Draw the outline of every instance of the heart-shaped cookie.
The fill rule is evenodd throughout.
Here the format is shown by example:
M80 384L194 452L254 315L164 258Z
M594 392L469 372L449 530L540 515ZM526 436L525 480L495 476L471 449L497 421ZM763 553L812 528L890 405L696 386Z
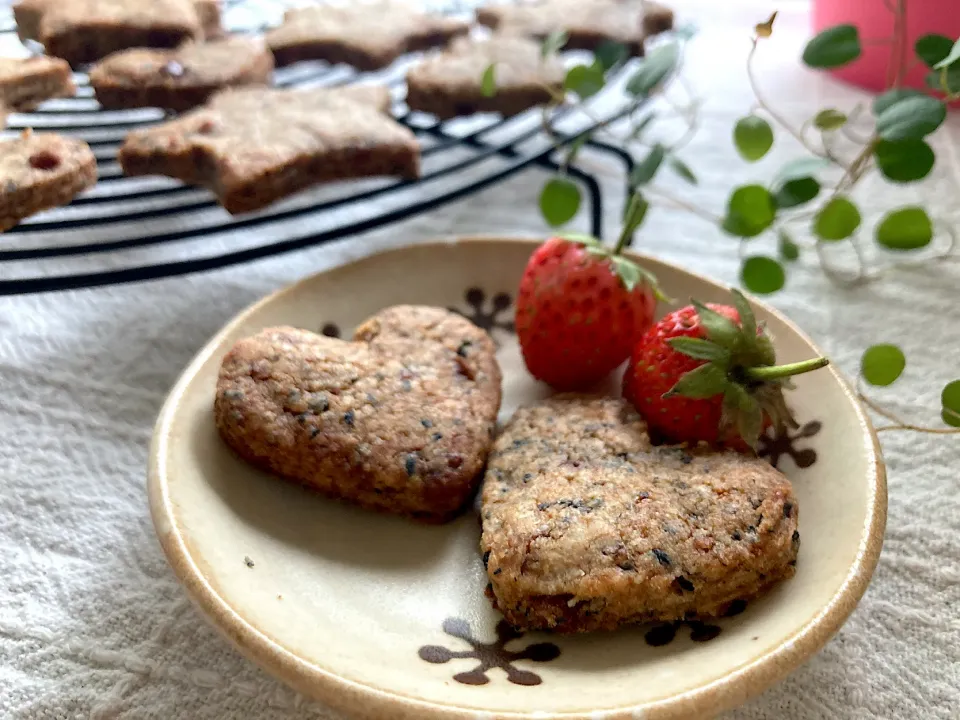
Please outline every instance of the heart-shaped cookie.
M613 628L622 623L685 620L730 614L777 582L793 576L799 545L798 506L788 479L762 459L736 453L651 445L643 420L626 400L561 394L536 405L519 409L496 441L490 457L483 493L481 545L497 606L514 626L523 629L552 629L565 632Z
M222 437L242 458L262 469L364 507L432 522L445 522L460 510L475 491L492 439L501 398L501 373L491 338L471 322L444 309L398 305L376 314L357 329L352 343L289 327L270 328L238 342L223 359L216 391L215 418Z

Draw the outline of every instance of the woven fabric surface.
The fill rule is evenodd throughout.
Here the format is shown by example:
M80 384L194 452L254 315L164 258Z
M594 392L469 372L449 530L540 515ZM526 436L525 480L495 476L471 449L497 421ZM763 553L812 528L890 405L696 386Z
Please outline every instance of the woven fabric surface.
M191 357L222 324L252 301L305 275L382 249L453 234L545 232L535 208L544 173L532 169L499 186L414 220L311 250L207 274L96 290L0 299L0 717L33 720L80 718L293 720L336 717L269 677L235 652L191 606L163 558L153 532L145 496L145 458L154 420L166 393ZM872 585L852 618L823 650L784 681L725 717L735 720L934 720L960 717L960 495L957 491L960 439L887 432L882 440L889 473L889 521L884 551ZM939 388L956 373L960 328L948 318L960 284L960 263L939 263L891 271L880 281L852 290L828 281L812 253L805 253L790 272L789 285L771 301L808 332L844 371L855 374L862 349L878 341L898 342L910 356L907 373L898 384L876 395L891 409L920 421L935 422ZM737 159L730 140L732 123L749 109L753 99L743 71L750 27L770 12L767 1L675 3L702 28L689 53L687 77L704 101L701 130L684 154L701 179L697 187L674 186L689 202L721 213L730 187L750 179L768 180L782 162L800 154L798 146L781 133L770 157L754 167ZM866 95L800 69L797 58L808 29L805 4L787 5L775 36L764 48L757 74L770 103L797 124L823 106L851 107ZM739 264L736 242L686 211L656 207L638 239L642 251L732 284ZM896 187L870 180L856 195L871 225L890 207L923 201L948 221L960 222L959 122L955 116L935 139L938 158L932 177L918 186ZM585 153L584 167L604 180L608 230L616 224L624 186L615 163ZM37 267L40 272L77 270L79 261L68 258ZM243 240L231 236L212 243L211 251ZM758 239L755 251L771 252L772 240Z

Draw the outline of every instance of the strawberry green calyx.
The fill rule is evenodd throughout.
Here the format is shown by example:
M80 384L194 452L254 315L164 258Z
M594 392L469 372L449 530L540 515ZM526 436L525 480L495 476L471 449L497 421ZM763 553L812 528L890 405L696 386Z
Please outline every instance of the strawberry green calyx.
M693 303L704 331L704 338L676 337L667 341L673 349L689 357L706 361L701 365L684 374L663 397L680 396L699 400L723 395L721 432L733 430L755 450L767 416L777 428L788 426L795 429L798 425L783 398L783 390L792 388L791 377L825 367L830 361L821 357L777 366L772 338L757 321L747 300L739 291L733 290L733 304L740 316L740 324L698 302Z
M622 254L634 232L641 223L648 207L647 203L639 193L635 193L632 197L626 213L622 230L615 247L611 248L605 245L597 238L586 234L574 233L560 234L560 238L569 242L580 244L593 256L609 259L611 269L620 280L626 290L631 293L639 284L647 285L659 301L669 302L669 298L663 293L655 276L632 260Z

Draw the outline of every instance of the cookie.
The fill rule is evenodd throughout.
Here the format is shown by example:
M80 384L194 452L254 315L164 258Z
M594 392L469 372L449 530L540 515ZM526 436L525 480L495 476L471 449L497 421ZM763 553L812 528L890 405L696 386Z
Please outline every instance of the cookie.
M273 66L273 57L260 38L235 36L203 43L189 43L175 50L161 50L141 48L126 50L110 55L92 68L89 77L98 101L106 109L154 107L183 111L202 104L222 88L269 84Z
M421 152L414 134L389 117L390 96L386 88L358 86L332 89L285 90L268 88L248 88L225 91L214 96L206 105L170 122L128 134L117 156L126 175L165 175L211 189L228 212L239 213L260 209L281 198L322 182L374 176L419 177Z
M88 145L82 141L47 133L33 133L28 130L15 139L0 142L0 232L19 224L20 220L43 210L67 204L78 194L96 183L96 161Z
M479 23L500 31L518 34L542 40L556 31L565 31L570 35L565 49L594 50L607 40L625 45L632 55L643 55L644 40L651 35L671 29L673 25L673 12L656 3L639 0L541 0L530 4L508 5L491 5L479 8L476 14Z
M281 25L265 35L279 67L303 60L324 60L330 63L344 63L365 71L384 68L405 53L444 45L452 38L466 34L469 30L468 22L430 14L400 0L383 0L373 3L363 3L345 7L313 6L288 10Z
M407 104L412 109L432 113L442 119L482 112L498 112L506 116L514 115L535 106L549 103L557 95L562 96L565 68L557 57L542 58L539 43L521 36L495 35L487 39L459 38L448 49L416 66L407 75ZM486 68L495 63L496 94L486 98L481 89L481 79Z
M208 41L212 40L219 39L225 36L225 32L222 26L221 14L221 5L219 0L193 0L193 5L198 17L199 22L203 33L203 39Z
M96 61L114 52L133 47L174 48L186 41L203 38L203 29L197 9L192 0L152 0L146 3L135 0L22 0L13 8L21 39L35 39L43 45L47 54L65 59L73 66Z
M0 105L11 110L29 111L45 100L53 98L74 96L76 90L69 65L61 59L39 56L26 58L0 58Z
M734 453L651 445L644 422L626 400L561 394L540 404L519 409L496 442L489 457L482 497L482 550L496 606L515 628L576 632L615 628L621 624L717 617L794 574L799 543L797 502L788 479L762 459Z
M467 320L442 308L399 306L380 311L357 329L352 343L288 327L270 328L237 343L223 360L216 389L215 420L222 438L241 458L260 468L362 507L430 522L448 521L467 503L475 491L491 441L501 398L501 375L491 337Z
M20 41L34 40L40 42L40 24L44 11L53 4L54 0L21 0L12 7ZM205 39L212 39L220 37L223 33L223 29L221 25L221 9L220 0L193 0L193 5ZM71 0L60 0L60 2L68 2Z

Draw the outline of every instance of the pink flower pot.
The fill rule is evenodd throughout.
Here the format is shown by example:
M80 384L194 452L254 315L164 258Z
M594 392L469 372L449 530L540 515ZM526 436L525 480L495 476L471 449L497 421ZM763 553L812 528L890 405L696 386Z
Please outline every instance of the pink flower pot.
M886 88L888 65L892 47L888 45L870 44L870 40L893 37L894 15L887 7L884 0L813 0L813 23L815 32L840 24L853 24L859 28L861 39L865 42L862 55L856 62L833 72L838 78L872 91L880 91ZM915 55L913 48L916 39L926 34L937 33L955 40L960 36L960 0L907 0L908 67L912 66ZM924 77L931 71L923 65L912 69L904 78L904 84L909 87L924 88ZM897 0L887 0L892 6Z

